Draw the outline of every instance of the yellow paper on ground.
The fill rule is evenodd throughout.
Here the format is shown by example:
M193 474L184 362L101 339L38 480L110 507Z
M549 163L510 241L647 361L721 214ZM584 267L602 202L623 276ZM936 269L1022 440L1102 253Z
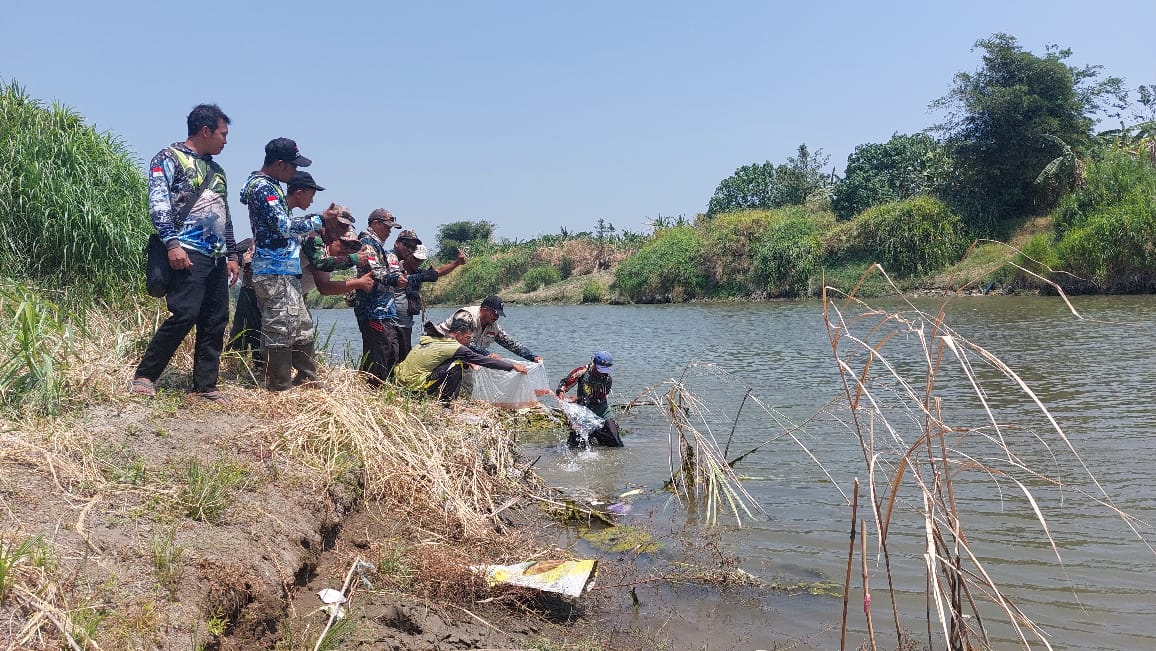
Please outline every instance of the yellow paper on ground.
M490 585L503 583L563 594L572 597L579 597L589 586L595 577L597 564L597 560L578 560L568 561L547 560L509 565L490 565L475 569L484 570Z

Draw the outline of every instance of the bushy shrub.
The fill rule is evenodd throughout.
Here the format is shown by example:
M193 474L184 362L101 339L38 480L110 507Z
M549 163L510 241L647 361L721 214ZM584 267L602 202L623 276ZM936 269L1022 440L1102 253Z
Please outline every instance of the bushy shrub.
M560 272L556 267L542 265L530 268L523 276L523 280L524 286L523 291L528 292L532 292L560 281L563 278Z
M117 302L135 293L125 288L143 288L144 246L152 229L148 216L146 182L143 173L125 145L110 133L99 133L71 109L57 105L49 107L31 98L15 82L0 86L0 270L9 277L61 292L57 296L70 306L82 306L94 299Z
M600 303L605 299L606 289L601 283L594 281L587 281L582 288L581 303L585 304L592 303Z
M754 210L744 210L722 214L702 220L699 225L705 250L711 253L703 260L710 284L718 289L721 294L734 296L749 292L755 287L750 274L757 244L780 211ZM796 212L806 212L801 206L784 209Z
M754 256L752 279L765 295L779 297L792 297L806 294L810 279L816 274L822 260L821 225L804 213L794 212L768 226L759 241Z
M708 276L704 266L704 246L698 230L690 225L680 225L656 233L653 239L636 253L622 262L615 271L615 287L626 297L635 302L656 302L685 300L702 296L708 287Z
M441 303L464 304L478 301L491 294L499 293L503 289L519 281L529 268L531 252L527 249L520 247L490 255L482 255L472 256L466 265L433 285L428 297L431 303Z
M1088 161L1083 185L1067 196L1055 212L1054 225L1058 238L1056 245L1057 264L1067 271L1094 281L1104 289L1116 291L1130 291L1149 287L1156 262L1156 167L1124 151L1113 148L1106 151L1101 158Z
M917 196L911 198L874 207L828 233L824 239L830 262L837 264L850 260L879 262L892 277L933 272L956 260L966 246L961 219L940 200L926 196Z

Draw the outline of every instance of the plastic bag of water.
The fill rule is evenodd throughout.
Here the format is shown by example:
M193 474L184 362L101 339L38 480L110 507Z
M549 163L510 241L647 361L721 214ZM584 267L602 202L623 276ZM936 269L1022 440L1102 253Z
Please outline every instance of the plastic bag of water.
M602 427L605 421L585 406L563 400L558 402L561 409L566 416L572 429L583 439L588 439L590 433Z
M480 367L474 370L474 384L472 399L489 402L500 407L515 409L538 406L537 396L550 393L543 363L522 362L527 368L527 374Z

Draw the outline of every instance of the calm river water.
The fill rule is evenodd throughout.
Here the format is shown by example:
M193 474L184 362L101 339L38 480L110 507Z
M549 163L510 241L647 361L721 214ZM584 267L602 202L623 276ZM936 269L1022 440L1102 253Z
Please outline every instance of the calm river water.
M956 497L969 545L1005 595L1037 623L1055 649L1156 649L1156 555L1106 503L1139 519L1133 525L1145 539L1156 538L1149 523L1156 521L1156 409L1150 396L1156 379L1151 343L1156 337L1156 296L1073 298L1081 320L1060 299L1043 297L958 297L946 303L946 322L956 334L982 347L1014 370L1048 410L1073 447L1074 454L1026 392L973 354L965 358L992 414L986 411L961 363L945 355L933 391L948 424L961 430L948 439L957 462ZM842 586L847 554L851 485L857 476L863 483L859 516L868 518L871 607L880 648L895 648L884 566L878 562L866 487L866 456L855 433L819 302L704 305L507 307L504 328L543 357L552 383L602 348L615 354L615 403L620 404L680 376L706 409L704 424L731 456L770 441L737 465L747 489L769 517L744 518L741 529L723 513L723 544L746 571L769 580L795 582L833 581ZM684 640L688 649L839 648L842 599L789 592L762 598L694 586L671 589L638 588L641 607L633 610L627 589L621 589L622 625L662 628ZM858 376L866 356L851 356L857 338L874 344L889 333L872 368L859 412L862 435L874 444L880 486L894 469L895 450L906 450L922 432L923 418L916 409L924 392L924 340L941 299L917 299L911 306L893 299L870 305L903 318L859 317L865 308L845 308L839 355ZM522 448L548 483L578 495L613 496L634 488L649 489L633 500L629 516L677 529L687 524L686 510L660 489L669 474L670 424L654 407L641 407L620 418L627 448L574 455L559 443L563 434L528 434ZM926 644L926 602L924 595L922 502L909 473L890 525L891 567L904 626ZM349 310L316 310L314 316L332 354L358 356L361 342ZM866 632L857 545L847 646L856 648ZM980 611L997 648L1017 648L1016 636L992 607ZM1062 559L1060 564L1020 484L1034 497ZM913 399L887 370L888 364L909 383ZM429 317L443 319L451 309L432 309ZM1046 648L1029 633L1031 648Z

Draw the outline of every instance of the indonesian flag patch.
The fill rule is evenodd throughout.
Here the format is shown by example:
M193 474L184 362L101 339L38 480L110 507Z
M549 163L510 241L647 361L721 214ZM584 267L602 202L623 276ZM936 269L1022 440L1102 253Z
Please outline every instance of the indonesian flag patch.
M151 176L156 177L163 176L163 168L159 166L151 168L150 173L151 171Z
M278 203L278 198L274 195L269 195L266 199L267 203L271 206L272 206Z

